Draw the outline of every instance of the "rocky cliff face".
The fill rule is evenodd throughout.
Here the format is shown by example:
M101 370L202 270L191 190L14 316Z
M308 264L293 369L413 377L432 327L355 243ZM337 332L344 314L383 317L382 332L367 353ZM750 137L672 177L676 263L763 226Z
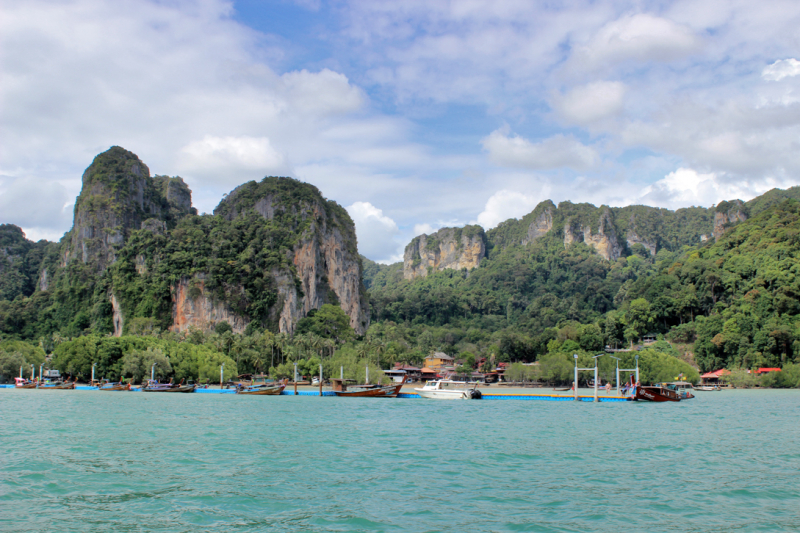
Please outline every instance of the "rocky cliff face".
M609 208L604 208L599 219L597 233L593 233L591 225L582 223L572 219L567 220L564 227L564 244L566 248L574 242L584 242L596 250L598 254L607 260L615 260L621 256L622 248L619 243L614 226L613 219Z
M463 228L444 228L429 236L424 234L413 239L410 244L406 246L404 254L404 278L409 280L419 277L426 277L430 271L435 271L447 269L472 269L478 267L481 261L486 255L486 236L481 226L467 226Z
M722 236L729 225L747 220L745 204L740 200L720 203L716 208L714 216L714 224L713 235L716 242Z
M224 302L216 300L206 289L206 276L201 273L192 278L183 277L173 289L173 310L171 331L182 332L192 327L204 330L213 329L216 324L225 321L230 325L234 333L243 333L249 321L244 317L239 316Z
M533 213L535 218L528 227L526 236L523 238L522 245L530 244L548 233L553 227L553 217L557 207L549 200L539 204Z
M83 174L81 192L75 203L73 227L69 234L68 242L62 252L62 266L74 260L94 264L100 273L116 261L117 253L132 230L140 230L144 221L154 218L164 221L191 213L191 192L181 178L170 178L163 176L151 178L148 167L134 154L119 147L113 147L107 151L97 156Z
M361 265L357 250L354 224L345 210L334 202L325 200L315 187L287 178L268 178L258 184L251 182L238 187L214 210L230 221L253 210L264 218L281 224L298 235L291 253L291 263L294 271L275 269L272 274L277 286L279 300L277 321L281 332L292 334L299 319L305 317L310 310L319 308L326 303L338 304L350 318L350 325L359 334L365 333L369 323L369 309L362 280Z

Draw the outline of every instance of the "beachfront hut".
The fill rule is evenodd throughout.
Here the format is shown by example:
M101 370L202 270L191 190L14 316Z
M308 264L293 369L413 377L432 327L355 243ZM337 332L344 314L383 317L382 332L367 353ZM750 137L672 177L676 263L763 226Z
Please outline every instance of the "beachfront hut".
M780 372L781 370L780 368L768 367L761 367L756 370L755 372L758 376L759 375L765 374L771 372Z
M420 380L433 380L438 378L437 372L433 369L427 367L423 367L420 371Z

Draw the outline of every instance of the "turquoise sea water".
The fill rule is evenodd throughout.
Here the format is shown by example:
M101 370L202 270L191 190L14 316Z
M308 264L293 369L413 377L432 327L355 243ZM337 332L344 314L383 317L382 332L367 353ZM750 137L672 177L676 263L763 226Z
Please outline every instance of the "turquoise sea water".
M673 404L506 401L455 401L297 397L245 397L228 395L112 393L73 391L0 390L0 530L17 531L641 531L800 531L800 391L745 391L699 392L696 400Z

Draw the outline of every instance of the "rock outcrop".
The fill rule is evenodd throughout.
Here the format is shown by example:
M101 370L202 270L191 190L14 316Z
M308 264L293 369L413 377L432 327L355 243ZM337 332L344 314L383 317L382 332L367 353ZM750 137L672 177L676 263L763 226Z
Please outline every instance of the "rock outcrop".
M118 251L123 245L131 231L140 229L146 220L154 218L162 222L191 213L191 192L181 178L171 178L160 176L152 179L148 168L135 154L116 146L96 157L83 174L81 192L75 203L73 226L66 245L62 252L62 266L76 259L94 265L100 273L116 261Z
M564 242L565 248L576 242L583 242L595 249L597 253L607 260L615 260L621 256L622 250L617 237L610 209L606 207L604 207L599 219L597 232L594 233L590 224L585 224L573 219L567 219L564 228Z
M250 182L237 188L213 211L231 221L252 211L266 219L279 223L298 235L290 257L292 268L272 271L278 289L280 312L277 321L281 332L292 334L299 319L304 317L313 309L318 309L326 303L338 304L350 318L350 325L359 334L365 333L369 323L369 308L362 280L361 263L358 254L354 223L345 210L334 202L325 200L316 187L288 178L267 178L260 183Z
M225 302L216 300L206 291L206 278L204 274L199 274L192 278L183 277L173 289L173 310L171 331L182 332L192 327L204 330L211 330L220 322L227 322L231 327L234 333L243 333L250 320L236 314Z
M522 245L530 244L548 233L553 227L553 220L554 214L557 208L550 200L539 204L533 212L534 219L528 227L526 236L523 238Z
M716 208L714 216L714 225L713 234L715 242L719 240L730 225L747 220L747 214L745 204L740 200L721 202Z
M647 249L651 256L655 256L657 251L657 247L656 243L650 241L639 236L634 229L629 229L626 236L626 241L629 247L631 247L637 244L641 244L646 249Z
M484 230L479 226L467 226L463 228L444 228L429 236L425 234L414 238L405 248L404 257L403 274L405 279L409 280L419 277L426 277L430 271L472 269L478 267L481 261L486 255L486 236Z

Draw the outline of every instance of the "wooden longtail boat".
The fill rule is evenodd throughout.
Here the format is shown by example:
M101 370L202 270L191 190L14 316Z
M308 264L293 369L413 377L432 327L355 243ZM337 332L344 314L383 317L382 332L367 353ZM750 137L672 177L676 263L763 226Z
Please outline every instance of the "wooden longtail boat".
M98 390L103 391L130 391L132 385L121 382L116 383L110 382L106 382L101 385Z
M58 382L47 382L37 384L37 389L46 390L65 390L74 389L76 384L77 379L72 382L56 381Z
M162 392L185 393L193 393L196 388L196 384L183 385L183 380L177 385L171 383L159 383L156 381L151 381L149 380L147 384L140 389L144 392Z
M37 387L37 382L29 380L22 378L15 378L15 388L28 389L33 389Z
M239 386L237 388L236 394L265 395L278 395L285 389L288 379L286 379L281 382L272 384L266 383L254 383L249 385Z
M634 399L638 400L656 402L668 402L666 401L679 402L681 399L679 393L673 390L662 387L648 386L640 386L636 388Z
M342 397L396 397L405 383L406 379L405 376L402 383L383 386L379 385L363 385L350 388L342 381L341 386L342 390L334 390L335 395ZM332 380L339 383L342 380Z

